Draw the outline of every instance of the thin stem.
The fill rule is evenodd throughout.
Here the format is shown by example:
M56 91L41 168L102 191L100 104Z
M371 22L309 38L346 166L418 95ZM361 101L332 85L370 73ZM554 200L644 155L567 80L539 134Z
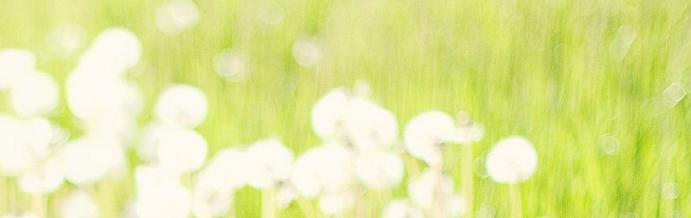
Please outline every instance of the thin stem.
M276 218L276 202L274 190L273 187L262 192L262 218Z
M45 217L45 204L44 199L42 194L36 194L32 195L32 210L37 217Z
M433 195L431 212L430 216L433 218L444 218L444 212L443 204L444 200L443 198L442 181L442 170L443 168L441 163L433 166L431 166L434 174L435 172L435 177L436 181L433 190Z
M474 163L473 156L473 144L470 144L463 146L465 150L463 155L462 164L462 188L465 195L468 210L465 217L472 218L474 214L473 199L473 161Z
M522 208L520 188L518 184L510 184L509 189L510 189L511 209L511 217L514 218L519 218L523 217L522 212Z

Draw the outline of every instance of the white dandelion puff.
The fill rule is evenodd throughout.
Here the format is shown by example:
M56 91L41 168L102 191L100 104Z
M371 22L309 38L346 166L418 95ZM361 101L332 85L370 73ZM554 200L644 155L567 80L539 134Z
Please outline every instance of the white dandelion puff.
M247 166L248 161L244 152L236 149L225 149L220 151L210 160L209 164L202 169L197 179L195 186L195 190L200 190L219 191L224 192L233 191L240 188L246 184L248 180L249 174Z
M105 177L108 173L123 167L121 164L124 164L124 152L121 145L114 140L102 138L93 138L87 137L81 139L75 140L67 143L62 150L60 154L65 168L65 176L68 181L77 184L90 184L100 180Z
M538 160L537 158L537 154L531 142L529 142L526 138L519 136L511 136L500 141L495 144L491 151L487 154L486 164L488 175L497 182L511 184L526 180L533 174L536 169Z
M68 196L62 203L59 211L60 217L67 218L95 218L99 217L99 209L97 204L93 198L87 193L82 191L77 191Z
M322 61L324 53L324 49L321 42L315 38L304 38L296 41L293 46L293 55L296 61L300 66L305 67L314 67Z
M203 136L194 131L180 128L169 128L161 138L157 150L157 156L161 167L174 172L182 173L192 171L201 167L206 159L207 151L207 143Z
M139 89L132 84L120 78L110 76L79 72L74 72L68 76L66 84L67 86L67 100L68 106L73 115L78 118L87 122L102 122L101 120L111 117L115 114L126 117L135 117L141 110L143 104Z
M0 135L0 172L7 176L17 176L27 169L33 166L35 162L35 156L29 148L24 144L27 138L24 135L28 132L23 131L26 130L24 123L12 117L0 115L0 132L4 133Z
M343 88L338 88L329 92L317 101L313 107L311 113L311 120L313 129L318 136L324 140L338 139L344 137L345 125L344 117L350 100L349 94L347 93L347 89Z
M176 85L166 88L158 99L155 108L156 117L161 121L168 124L189 128L194 128L203 122L207 115L207 99L205 94L197 88L189 85Z
M46 115L52 112L57 106L59 98L58 86L55 80L47 74L41 72L31 71L23 74L16 79L10 86L10 104L16 113L22 116L37 116Z
M199 10L197 5L194 1L188 0L170 0L159 8L156 12L156 24L159 30L166 34L177 34L188 30L195 26L199 21Z
M285 13L283 7L276 1L268 1L260 4L256 12L256 17L259 23L269 26L274 26L279 25L284 21Z
M66 58L71 56L75 54L78 50L82 48L84 43L86 39L86 33L82 26L75 23L65 23L57 26L53 29L48 37L47 43L52 52L61 57Z
M103 75L121 75L138 63L142 54L142 46L137 36L129 30L121 27L110 27L99 34L88 49L84 52L77 67L77 71L92 73Z
M355 173L358 179L368 188L377 190L387 188L393 187L399 184L404 174L404 168L403 163L400 157L394 153L381 151L370 151L368 152L362 152L356 155L355 164Z
M382 213L381 218L423 218L424 216L423 211L416 207L406 200L395 200L387 204Z
M290 180L298 192L305 197L313 197L317 195L321 192L329 192L338 190L351 182L354 176L352 166L353 157L351 151L342 145L334 144L328 144L313 148L299 157L295 163Z
M445 113L438 111L429 111L416 116L409 121L404 130L404 144L408 152L414 157L423 160L429 165L436 165L441 163L442 155L442 144L447 141L453 134L455 127L453 119Z
M227 81L240 82L246 80L250 75L249 63L246 56L241 53L237 51L230 50L228 51L222 52L215 56L213 61L214 65L215 72L222 78Z
M260 189L270 188L277 184L278 182L285 181L289 178L292 166L293 158L293 153L280 142L276 139L267 139L256 142L245 151L247 157L249 172L248 184L253 187Z
M4 49L0 51L0 91L9 87L11 83L24 73L33 71L36 64L36 60L35 56L31 51L19 49Z
M364 150L376 148L386 148L396 143L398 135L398 124L393 114L387 110L365 99L359 98L354 98L349 102L344 122L345 129L347 136L351 143L359 149Z
M141 218L156 218L160 217L181 218L188 217L192 210L193 200L190 191L180 183L175 176L161 168L156 166L139 166L135 173L135 179L137 191L137 199L135 203L135 214Z
M675 105L679 102L684 99L687 93L683 86L677 82L670 84L668 87L664 89L663 94L664 100L667 105L671 107Z
M198 191L193 193L193 198L192 213L197 217L203 218L204 217L218 217L222 215L227 213L231 207L233 200L232 196L230 192L208 191Z
M40 165L33 168L27 171L22 174L18 181L20 189L21 190L26 193L30 193L35 194L37 193L42 194L50 193L56 190L63 184L64 178L64 169L61 161L53 158Z
M334 215L341 214L353 207L356 199L352 192L342 191L337 192L332 192L326 193L319 198L318 206L321 211L325 214L330 215Z

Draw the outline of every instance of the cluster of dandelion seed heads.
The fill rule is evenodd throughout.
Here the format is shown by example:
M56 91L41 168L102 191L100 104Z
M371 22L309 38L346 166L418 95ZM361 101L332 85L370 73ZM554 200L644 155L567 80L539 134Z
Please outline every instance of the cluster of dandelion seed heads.
M381 212L384 218L412 217L426 217L437 214L443 217L460 217L468 210L464 197L455 190L451 178L445 174L443 158L447 146L472 146L484 137L484 127L462 112L454 118L444 112L433 110L421 113L408 121L400 133L398 120L393 113L369 98L370 89L366 82L358 82L353 88L345 87L336 88L323 95L313 106L310 115L312 130L321 142L298 156L277 137L268 137L244 146L232 146L210 154L205 136L195 129L207 119L209 103L204 90L187 84L171 84L160 92L153 105L154 119L141 126L137 122L145 104L139 89L127 75L142 59L143 48L136 34L123 27L107 27L86 46L83 30L77 25L67 24L57 28L51 36L56 42L54 53L67 59L78 54L77 63L64 82L64 102L60 98L61 88L51 75L38 69L36 57L31 51L19 49L0 49L0 91L6 93L10 110L0 116L0 174L16 180L22 192L38 196L48 196L61 189L70 190L69 195L55 202L60 217L99 217L101 210L94 196L94 187L105 181L122 180L132 174L134 178L134 190L122 212L123 217L151 218L218 217L231 212L235 193L245 187L273 193L277 208L286 208L298 199L314 200L321 213L336 216L346 214L357 206L361 191L394 189L402 184L406 173L403 157L410 156L423 162L426 168L407 182L407 197L391 201ZM487 173L495 182L512 184L528 179L537 168L537 153L526 137L512 136L498 142L486 156ZM194 27L199 19L199 9L193 1L174 0L161 7L156 13L156 25L164 34L180 34ZM241 49L228 49L211 58L215 70L222 79L235 82L251 79L251 62ZM296 40L292 51L297 65L306 68L318 67L325 59L325 48L319 38L308 37ZM61 101L63 102L82 133L74 134L49 121ZM280 5L268 4L258 10L257 19L268 26L281 24L283 17ZM4 217L42 217L19 208ZM664 92L672 102L682 97L681 91L672 86ZM140 160L138 166L129 166L130 153ZM674 185L666 185L664 190L673 190Z

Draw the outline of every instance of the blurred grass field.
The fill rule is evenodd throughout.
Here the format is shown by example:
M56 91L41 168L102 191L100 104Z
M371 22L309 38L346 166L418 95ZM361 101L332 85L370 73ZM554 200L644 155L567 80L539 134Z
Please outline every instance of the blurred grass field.
M85 29L87 43L108 26L123 26L133 31L142 41L145 56L129 77L139 85L145 95L147 110L141 118L142 123L149 121L154 100L165 86L174 83L187 83L201 88L209 98L209 117L198 129L207 139L212 152L228 146L243 146L265 137L278 136L297 153L320 143L311 129L309 115L313 103L330 89L364 80L371 84L373 98L394 113L401 127L414 115L434 108L448 112L467 111L486 127L486 137L475 147L476 169L473 216L508 217L510 210L507 186L495 183L484 174L483 157L492 145L501 138L516 134L524 135L534 143L539 155L538 171L530 179L520 185L525 217L690 217L691 212L691 102L686 97L677 102L663 90L671 85L691 90L691 2L682 0L545 1L541 0L435 1L407 0L304 0L282 1L258 0L198 0L201 21L192 29L177 35L165 35L155 27L155 11L165 1L111 0L0 0L0 48L26 48L38 54L38 68L52 74L64 86L64 78L75 66L79 56L64 58L50 53L48 35L62 23L77 23ZM101 183L94 188L104 217L117 217L133 191L132 176L123 181L114 180ZM213 56L229 48L248 54L251 70L249 78L243 82L225 82L213 71ZM303 37L317 37L325 44L324 62L315 68L304 68L296 63L292 55L293 42ZM3 177L0 181L0 213L18 208L32 209L32 197L19 192L13 180ZM260 217L261 193L246 187L237 194L235 201L236 217ZM360 200L368 203L368 217L375 217L390 199L406 196L405 184L390 192L367 192ZM446 161L456 187L460 187L461 148L449 148ZM282 9L283 19L280 25L265 25L257 20L257 11L268 6ZM78 135L76 123L66 106L63 93L59 112L51 119ZM282 213L282 217L310 217L309 210L294 204ZM422 164L408 158L405 164L410 169L422 168ZM69 186L48 198L50 202L66 194ZM408 176L420 173L409 169ZM138 161L132 153L131 165ZM1 102L0 110L9 110Z

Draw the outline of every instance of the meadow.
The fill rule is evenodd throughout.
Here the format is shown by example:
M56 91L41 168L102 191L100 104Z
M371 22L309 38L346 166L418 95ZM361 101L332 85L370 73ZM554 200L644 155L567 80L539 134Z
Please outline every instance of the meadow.
M244 149L263 139L279 139L297 158L326 141L314 128L314 106L338 87L348 87L390 112L396 123L396 135L391 147L405 166L401 181L383 190L356 189L353 207L334 215L326 215L315 198L300 197L282 209L275 206L276 189L260 190L243 184L234 191L230 209L218 217L380 217L391 200L410 198L409 184L433 165L412 155L405 148L406 125L418 115L431 111L442 111L462 123L465 116L484 127L482 138L464 145L444 145L439 171L449 177L456 193L465 198L464 217L691 217L691 103L686 96L691 86L691 2L682 0L553 0L422 1L418 0L195 0L196 11L171 11L193 17L195 21L166 20L161 8L170 0L0 0L0 49L25 49L35 54L35 67L57 81L59 101L46 118L67 132L67 142L90 134L68 101L68 78L78 67L83 54L101 33L116 26L132 32L141 44L141 56L120 75L141 93L141 109L134 118L132 139L123 143L125 163L121 173L84 185L67 180L51 193L31 194L22 191L17 177L0 173L0 214L34 213L41 217L61 217L61 203L77 190L89 194L95 203L98 212L79 217L126 217L128 206L137 194L136 169L149 163L137 149L144 127L160 118L156 108L163 92L177 83L195 87L205 95L209 107L202 122L190 127L207 141L207 161L225 149ZM517 135L529 140L537 154L537 167L524 181L509 185L498 182L486 171L487 155L500 140ZM0 83L0 115L23 117L10 105L11 95ZM200 174L198 169L180 174L180 183L191 188ZM91 70L108 72L111 66L96 63ZM424 217L449 217L426 211ZM13 138L5 131L0 138ZM108 102L110 95L98 102Z

